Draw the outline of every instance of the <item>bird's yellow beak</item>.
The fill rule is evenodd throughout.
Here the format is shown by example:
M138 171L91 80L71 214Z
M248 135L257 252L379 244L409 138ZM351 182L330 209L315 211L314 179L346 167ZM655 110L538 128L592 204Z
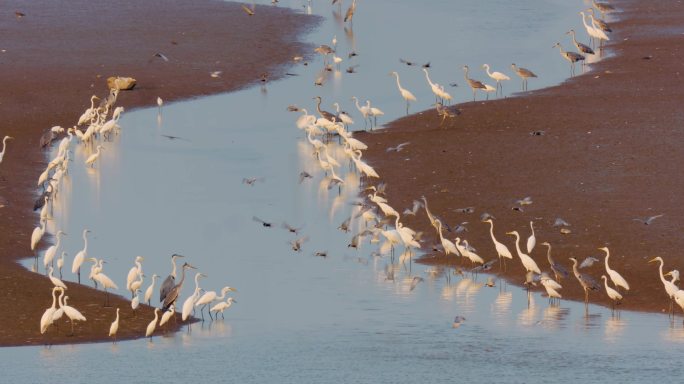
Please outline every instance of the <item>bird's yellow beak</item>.
M672 275L672 271L665 273L664 276L671 276Z
M657 261L657 258L652 258L654 259L649 260L649 263Z

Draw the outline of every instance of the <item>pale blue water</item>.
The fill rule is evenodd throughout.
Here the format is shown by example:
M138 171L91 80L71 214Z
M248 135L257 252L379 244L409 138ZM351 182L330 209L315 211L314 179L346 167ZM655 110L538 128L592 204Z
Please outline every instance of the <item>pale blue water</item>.
M459 103L471 99L470 89L464 87L461 65L470 64L472 78L487 80L479 67L484 61L514 78L503 86L507 96L521 85L508 68L512 61L536 71L540 78L530 81L530 90L562 82L569 73L568 65L551 46L559 39L569 48L564 32L571 27L583 31L577 12L585 6L579 1L454 1L360 0L352 37L331 16L330 1L314 2L311 12L327 17L322 26L305 39L314 44L328 43L337 34L339 52L357 51L358 74L334 73L322 88L313 85L322 60L289 68L296 76L243 91L164 106L159 125L156 108L127 112L121 120L122 132L106 148L94 171L83 167L84 150L79 147L56 205L51 229L60 228L70 234L62 241L71 258L82 247L81 230L91 228L89 255L109 260L104 271L122 286L136 255L145 255L146 288L153 272L165 277L170 271L169 255L177 251L209 276L201 283L205 289L218 290L225 285L237 287L236 304L226 312L226 319L192 325L192 332L111 344L0 349L3 382L177 382L195 379L241 382L441 382L449 380L484 382L535 382L588 380L605 382L662 381L682 373L679 364L684 336L679 318L673 326L665 315L624 312L617 320L608 309L591 305L586 315L583 304L564 302L556 309L535 292L529 307L524 290L481 287L485 276L475 282L454 275L449 286L443 277L432 278L426 266L404 263L388 267L390 259L369 256L377 247L366 242L359 251L346 247L351 237L335 228L351 214L358 193L356 177L347 174L340 196L336 188L330 190L294 122L299 114L284 110L291 103L314 110L312 96L323 96L325 110L336 100L357 120L356 128L364 124L349 100L353 94L385 110L384 123L402 115L405 107L388 72L398 70L403 84L419 98L412 111L427 109L434 99L421 71L399 64L399 57L432 64L431 79L444 85L455 81L462 86L448 89ZM290 249L291 234L278 227L285 220L310 237L299 254ZM306 1L281 1L281 5L306 11ZM274 223L275 228L264 228L251 219L254 215ZM314 174L313 180L297 183L301 169ZM252 187L242 184L243 177L264 177ZM450 328L455 315L467 318L459 329ZM409 287L414 275L425 278L412 292ZM171 141L159 135L176 135L188 140ZM328 258L313 257L313 252L327 250ZM488 259L488 244L477 245ZM394 280L388 280L387 268L395 269ZM186 284L183 299L192 291L192 283ZM65 279L76 278L65 270Z

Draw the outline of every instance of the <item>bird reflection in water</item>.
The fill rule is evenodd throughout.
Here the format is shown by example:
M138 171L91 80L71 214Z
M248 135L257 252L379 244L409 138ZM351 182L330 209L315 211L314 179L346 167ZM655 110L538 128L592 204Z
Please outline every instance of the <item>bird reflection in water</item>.
M618 316L612 316L607 318L605 323L604 330L604 340L608 342L614 342L618 341L624 332L627 323Z
M536 318L538 314L538 307L535 300L534 295L528 296L528 307L522 310L518 316L518 323L519 325L528 327L536 324Z
M500 291L494 302L491 307L492 314L497 325L507 325L510 312L511 302L512 304L513 293L509 291Z

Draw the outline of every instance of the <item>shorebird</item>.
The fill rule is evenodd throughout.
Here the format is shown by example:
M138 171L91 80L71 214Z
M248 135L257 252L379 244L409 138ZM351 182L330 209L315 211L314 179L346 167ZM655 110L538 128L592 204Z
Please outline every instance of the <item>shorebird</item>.
M353 18L356 8L356 0L353 0L351 5L348 9L346 13L344 18L344 22L345 22L349 21L350 25L353 25Z
M608 260L610 256L609 250L606 246L598 249L605 252L606 256L604 260L605 262L605 268L613 283L617 287L621 287L627 290L630 289L629 285L625 279L616 271L609 267Z
M566 268L562 265L554 261L551 255L551 246L549 242L545 242L541 244L547 246L547 259L553 272L555 276L556 280L560 281L564 278L568 277L569 273Z
M334 121L334 119L336 119L335 115L330 112L321 109L320 107L322 100L320 96L315 96L313 99L317 101L316 109L320 116L330 121Z
M603 20L599 18L595 15L594 10L593 8L588 8L588 12L594 15L594 24L599 28L605 32L612 32L612 28Z

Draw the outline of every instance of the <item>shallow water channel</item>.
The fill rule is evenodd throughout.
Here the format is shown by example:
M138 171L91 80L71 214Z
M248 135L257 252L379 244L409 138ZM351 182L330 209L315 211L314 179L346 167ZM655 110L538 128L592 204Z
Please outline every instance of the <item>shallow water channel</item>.
M330 189L303 135L293 124L300 114L285 111L290 103L314 111L314 95L322 96L325 110L336 100L356 119L355 129L363 129L363 122L349 98L354 95L384 110L382 124L406 113L390 71L399 71L403 85L419 98L410 111L426 110L435 100L419 68L399 63L399 58L431 63L431 79L444 85L458 103L473 98L463 79L462 65L469 64L472 77L492 84L479 67L485 62L514 79L504 85L505 96L521 88L510 68L511 61L535 71L540 77L530 81L530 90L559 83L569 75L569 66L551 46L558 40L570 49L565 31L574 27L583 41L587 41L577 12L587 5L580 1L464 1L360 0L352 31L336 19L339 9L328 2L280 1L280 5L326 17L324 22L305 39L314 44L329 44L336 35L342 70L326 73L324 86L314 86L323 59L315 55L307 66L293 63L284 79L238 92L165 105L159 118L157 107L126 112L120 123L122 130L105 148L94 170L83 165L84 149L74 148L75 158L56 202L50 230L62 229L70 235L63 240L68 265L83 243L80 234L85 227L92 230L88 254L108 260L104 271L124 288L126 275L136 255L144 255L145 288L153 272L166 277L171 270L169 255L179 252L208 276L200 285L210 291L229 285L237 288L236 302L223 320L193 324L181 333L120 343L0 349L3 382L73 381L115 383L131 380L150 383L197 379L242 382L434 382L458 379L467 381L534 382L584 379L603 382L662 381L682 372L679 364L684 336L679 319L673 326L665 315L624 312L617 318L607 308L564 301L556 308L535 292L529 299L524 290L498 282L494 289L482 286L487 279L452 276L450 285L431 268L397 258L371 256L378 247L365 241L359 250L346 247L359 222L353 222L351 234L336 228L357 209L359 178L340 170L345 185ZM298 253L288 244L296 237L279 226L284 220L309 238ZM300 184L298 174L305 169L314 176ZM269 229L253 220L253 215L275 224ZM451 328L456 315L466 317L460 328ZM343 160L341 150L331 143L331 155ZM359 55L349 62L345 53L355 50ZM490 244L476 244L486 256ZM192 283L186 284L183 299L192 292ZM411 290L414 277L425 279ZM259 178L251 187L242 179ZM358 63L355 74L343 70ZM75 276L65 270L65 279L74 280ZM328 252L325 258L313 255L318 251Z

